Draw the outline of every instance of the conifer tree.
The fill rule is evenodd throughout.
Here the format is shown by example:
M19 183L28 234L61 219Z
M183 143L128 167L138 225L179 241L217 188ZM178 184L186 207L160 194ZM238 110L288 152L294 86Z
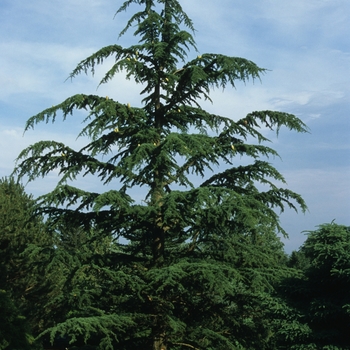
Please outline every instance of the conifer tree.
M286 295L290 304L294 306L302 316L304 322L309 328L309 336L302 342L295 342L295 348L300 349L306 348L315 349L329 349L342 350L349 349L350 345L349 336L350 314L349 310L350 300L349 290L350 286L350 227L333 223L320 225L315 231L309 231L307 239L294 257L293 261L297 266L299 261L304 262L301 267L303 273L298 277L286 280ZM296 261L295 257L300 259Z
M41 218L33 215L34 211L34 199L25 193L24 188L12 178L4 178L0 180L0 349L34 349L36 346L33 341L30 328L32 319L31 306L33 291L39 283L39 276L35 275L29 266L28 261L28 247L33 244L37 244L48 239Z
M102 264L101 279L96 284L100 298L86 298L93 288L85 289L85 297L78 300L73 312L67 314L66 319L43 332L54 341L58 334L66 337L72 345L85 342L103 349L239 349L263 349L269 347L269 324L265 322L262 300L276 278L274 270L280 253L269 255L274 249L268 244L278 231L285 234L275 209L306 207L302 198L291 190L276 186L285 179L265 158L277 156L276 151L264 144L267 140L259 128L267 127L278 132L283 127L300 132L308 131L303 122L292 114L273 111L254 111L236 121L232 115L222 116L207 111L201 107L201 100L210 100L210 91L216 87L235 86L236 82L258 79L266 71L247 59L210 53L198 55L188 61L188 55L197 50L193 36L194 25L177 0L128 0L123 3L117 14L135 3L142 8L130 18L121 35L136 25L135 36L139 37L139 42L126 48L116 45L107 46L80 62L69 77L74 78L81 73L94 73L96 66L113 56L116 62L99 83L105 84L122 72L141 86L141 108L112 97L78 94L30 118L25 126L27 131L40 122L55 122L59 113L65 119L78 110L87 111L86 124L78 136L89 138L86 146L78 150L56 141L41 141L23 150L19 155L16 170L19 177L27 177L31 181L58 168L61 177L55 189L38 199L38 211L46 214L52 224L71 223L116 240L110 249L110 262ZM74 187L72 183L78 175L95 174L104 185L114 185L113 189L98 194ZM242 156L251 157L251 164L237 166L236 161ZM142 201L132 198L135 189L144 196ZM259 190L258 184L266 185L266 191ZM247 143L252 138L257 140L256 144Z
M33 350L39 348L35 346L33 336L31 335L30 328L24 316L22 316L5 290L0 289L0 350L13 349Z
M0 277L0 287L11 291L13 298L20 297L24 291L30 284L24 270L23 262L25 259L21 256L29 244L34 242L40 240L42 226L39 219L33 217L34 207L35 202L33 198L25 193L24 188L12 178L4 178L0 180L0 251L1 255L0 262L2 273Z

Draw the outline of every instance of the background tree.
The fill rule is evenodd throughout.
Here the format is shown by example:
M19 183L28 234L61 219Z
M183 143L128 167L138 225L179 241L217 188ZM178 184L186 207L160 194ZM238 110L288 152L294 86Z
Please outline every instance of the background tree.
M135 35L140 37L139 43L126 48L116 45L107 46L80 62L71 74L72 78L83 72L94 72L96 66L112 55L116 61L100 83L106 83L121 71L141 85L142 107L132 107L108 97L78 94L70 97L60 104L47 109L27 121L26 130L43 121L55 121L59 110L65 119L76 110L88 110L86 125L78 136L89 138L86 146L78 150L54 141L41 141L22 151L18 158L17 174L33 180L58 168L62 177L55 189L39 199L39 212L48 215L52 224L77 223L87 232L98 232L100 236L114 239L113 264L104 270L108 277L104 290L107 304L100 303L86 312L86 304L64 320L45 331L53 340L57 334L67 335L73 345L80 341L91 342L104 349L127 349L141 347L145 349L263 349L268 347L270 337L267 325L262 320L261 293L269 289L275 274L259 258L259 247L268 250L267 245L258 246L278 231L285 234L275 209L306 207L301 197L288 189L276 187L277 181L284 182L283 176L262 157L277 156L275 151L263 144L267 139L258 129L263 126L278 131L283 126L299 132L307 131L303 122L291 114L272 111L253 112L235 122L232 116L224 117L205 111L200 105L201 100L210 100L210 89L217 87L235 86L235 82L258 79L265 71L249 60L217 54L202 54L186 62L188 50L195 47L192 22L176 0L128 0L119 8L118 13L125 10L133 3L141 5L141 10L132 16L121 35L136 24ZM82 174L96 174L104 184L110 184L114 188L101 193L94 193L72 186L71 180ZM236 166L236 160L242 156L252 158L252 164ZM135 189L144 194L143 201L132 199ZM243 248L247 242L253 254L249 255ZM258 184L266 185L266 191L259 191ZM249 144L247 139L257 139L257 144Z
M303 258L299 260L309 262L303 264L303 275L288 281L287 289L291 304L296 306L311 330L307 343L310 349L348 349L350 345L348 333L350 322L350 296L349 292L350 284L350 228L342 225L333 223L321 225L317 230L308 232L308 237L297 255Z
M33 217L34 209L34 201L31 196L26 194L23 187L12 178L8 179L0 179L0 233L1 231L0 240L1 259L0 261L2 273L0 282L3 288L6 284L13 297L19 300L27 287L23 286L29 284L27 279L26 272L23 267L24 260L22 254L30 243L34 243L41 239L41 231L42 227L39 219Z
M34 274L29 265L28 256L28 249L30 245L46 241L48 237L45 232L43 223L40 217L34 216L34 202L33 198L25 193L23 186L19 184L12 178L4 178L0 180L0 349L25 349L34 348L33 338L30 334L31 332L30 325L32 325L31 311L32 309L31 305L33 293L38 284L40 277Z
M3 350L33 350L38 348L34 344L34 338L31 334L31 331L28 323L25 317L21 315L19 311L16 307L14 303L10 298L8 294L4 289L0 289L0 349Z

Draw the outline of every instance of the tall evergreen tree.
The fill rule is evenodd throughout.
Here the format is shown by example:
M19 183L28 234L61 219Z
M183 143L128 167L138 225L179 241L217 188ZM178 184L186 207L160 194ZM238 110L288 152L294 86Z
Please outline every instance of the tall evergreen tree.
M135 35L141 39L137 44L124 48L118 45L107 46L80 62L71 74L71 79L83 72L94 72L96 66L112 55L116 61L99 83L107 83L122 71L142 86L142 107L133 107L109 97L78 94L28 119L26 131L42 121L55 121L59 112L66 118L76 110L87 110L86 125L78 136L89 138L86 146L78 150L54 141L41 141L23 150L19 156L16 171L19 176L33 180L56 169L60 171L61 179L53 191L41 197L38 202L40 212L47 214L52 223L72 223L115 239L112 262L104 271L106 275L105 283L100 284L101 302L92 305L86 298L79 301L73 314L44 332L54 340L57 334L66 335L73 345L81 340L104 349L125 349L138 348L159 350L172 349L268 349L270 336L268 326L263 320L262 297L276 277L271 266L277 266L278 259L267 255L272 250L266 242L279 231L285 234L275 209L306 207L302 197L288 189L277 187L276 182L284 182L283 176L262 157L277 156L276 151L263 144L268 140L258 128L267 127L278 132L283 126L298 132L306 132L305 124L293 115L274 111L253 112L236 121L230 116L222 116L207 112L201 107L200 100L210 100L210 89L217 87L235 86L236 81L258 80L265 71L249 60L217 54L203 54L187 61L189 49L196 49L193 37L193 24L177 0L128 0L118 9L118 14L134 3L141 5L141 10L132 16L121 35L136 24ZM100 193L92 193L73 186L71 181L85 174L96 174L103 184L114 185L113 189ZM252 164L236 166L236 160L242 156L251 157ZM132 199L135 188L144 195L143 200ZM268 187L266 191L259 190L259 183ZM247 143L250 138L256 138L257 144Z

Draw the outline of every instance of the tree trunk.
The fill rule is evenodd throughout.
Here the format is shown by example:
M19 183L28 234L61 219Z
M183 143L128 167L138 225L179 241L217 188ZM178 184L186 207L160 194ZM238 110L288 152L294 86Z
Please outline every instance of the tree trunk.
M155 338L154 341L153 346L153 350L166 350L167 348L165 344L165 333L162 333L162 334Z

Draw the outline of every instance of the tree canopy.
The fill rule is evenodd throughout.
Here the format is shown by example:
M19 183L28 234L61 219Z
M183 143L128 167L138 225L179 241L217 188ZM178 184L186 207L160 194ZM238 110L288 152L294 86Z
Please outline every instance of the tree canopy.
M349 349L350 345L348 331L350 323L350 295L349 291L350 285L350 228L343 225L333 223L320 225L317 230L308 232L307 239L298 252L294 254L293 264L298 265L298 261L305 261L302 265L303 274L288 281L286 295L289 296L289 300L303 315L304 321L310 327L310 335L307 340L307 344L313 349ZM294 258L299 255L299 259Z
M271 349L273 326L266 316L278 300L265 297L272 286L288 269L275 269L283 258L276 232L286 234L280 224L278 211L287 208L306 210L306 206L301 196L282 186L285 178L266 160L279 154L266 144L265 127L278 133L282 126L297 132L307 132L307 126L293 114L275 111L253 111L244 117L216 115L202 108L201 101L211 100L210 94L213 88L235 87L237 81L259 80L265 70L245 58L208 53L198 54L193 36L194 25L177 0L128 0L123 3L116 14L126 10L133 3L140 5L140 11L132 15L121 35L134 28L138 43L125 48L118 45L104 47L80 62L70 75L72 79L82 73L95 73L95 67L111 56L115 62L99 83L106 84L122 71L140 87L141 107L134 107L117 97L77 94L27 120L26 131L41 122L55 122L60 115L64 120L80 109L86 113L85 124L78 136L88 141L81 150L52 140L43 140L23 150L17 160L16 174L31 181L57 170L61 176L55 189L39 198L37 211L46 216L53 232L57 232L57 227L69 227L68 242L83 238L76 255L67 250L57 277L57 284L71 288L66 299L60 294L55 295L68 307L66 312L60 311L59 320L46 327L41 336L49 336L53 343L60 337L72 346L80 346L84 343L103 349L121 349L140 348L157 350L190 348L195 349ZM101 193L89 192L73 185L79 176L94 175L101 181ZM238 165L241 156L252 159L249 165ZM51 247L54 257L60 252L60 244ZM197 53L189 60L191 50Z
M31 333L31 318L33 297L41 276L34 274L29 262L29 246L38 244L50 240L47 235L41 218L34 215L34 199L25 193L23 186L19 184L12 178L4 178L0 180L0 349L36 349L34 342L34 338Z

